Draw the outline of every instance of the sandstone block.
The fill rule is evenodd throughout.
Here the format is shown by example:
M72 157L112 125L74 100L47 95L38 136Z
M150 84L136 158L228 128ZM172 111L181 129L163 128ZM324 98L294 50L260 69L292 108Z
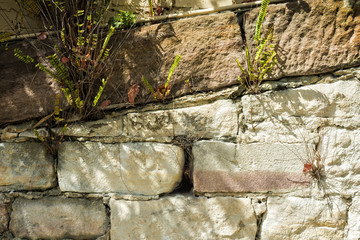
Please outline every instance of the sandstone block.
M65 132L65 135L69 136L80 137L116 137L122 135L123 131L123 121L121 117L116 118L108 119L103 119L95 121L82 123L78 123L72 124L68 126Z
M70 199L58 197L51 197L35 200L29 200L18 198L13 202L13 210L11 215L10 228L11 232L17 237L21 238L40 239L89 239L98 237L105 234L109 221L106 215L105 207L101 200Z
M323 125L334 124L340 126L353 128L360 126L360 119L356 110L360 108L360 97L358 93L360 90L360 85L359 80L339 81L332 83L317 84L298 88L266 93L257 95L247 95L242 98L243 114L243 118L248 130L249 128L252 132L251 118L255 129L259 133L258 137L249 131L244 134L251 140L249 141L260 140L264 141L265 138L270 138L274 141L278 140L287 141L282 137L277 136L287 136L291 137L297 135L298 141L308 140L314 137L310 134Z
M266 192L270 191L275 192L285 192L294 190L309 185L309 179L302 174L303 164L301 160L296 156L307 156L305 145L301 144L260 143L248 144L238 144L213 141L201 141L194 144L193 148L194 164L193 174L194 190L200 193L229 192Z
M89 142L65 142L60 146L59 153L58 178L60 189L63 191L88 192L115 192L127 194L132 194L155 195L172 191L178 184L181 180L184 161L184 154L182 149L176 146L166 144L154 143L136 143L108 144Z
M170 81L171 91L169 98L193 91L216 89L237 83L237 76L240 72L234 59L242 55L242 45L239 26L234 13L221 13L214 15L199 16L195 17L135 28L127 37L119 53L119 60L114 69L114 76L109 80L108 85L103 94L103 98L110 99L113 103L128 102L126 98L129 87L134 84L140 82L140 91L135 102L145 102L153 99L150 92L141 80L144 75L154 89L159 87L165 83L170 68L177 54L183 56ZM190 88L184 81L189 78ZM118 36L119 40L124 38L124 36ZM215 6L218 1L212 1ZM114 90L119 94L113 94Z
M329 1L315 0L307 0L303 1L298 1L281 4L270 4L266 16L264 23L265 26L272 24L274 25L276 40L278 64L272 77L294 76L316 74L327 72L336 69L346 68L359 63L360 47L360 30L359 25L360 21L359 8L357 7L352 8L344 7L342 1L333 0ZM259 8L246 12L244 26L247 39L249 43L254 40L254 35Z
M250 199L244 199L228 197L219 197L211 198L183 196L170 196L155 200L137 202L111 199L110 206L112 212L111 217L111 239L185 239L247 239L251 240L255 239L256 231L256 219L252 208Z
M162 139L168 137L173 138L174 136L183 135L192 137L205 138L232 137L236 137L238 126L238 115L236 106L231 100L219 100L214 103L191 107L161 111L154 111L143 113L128 113L127 120L125 126L128 136L132 137L136 137L147 140Z
M37 189L40 190L50 188L55 185L55 178L54 161L51 155L46 150L44 144L33 142L28 142L24 143L0 143L0 190L10 191L13 190L33 190Z
M261 236L261 239L297 239L301 240L310 239L318 239L322 240L333 239L344 239L344 229L346 222L346 203L339 198L331 198L331 202L332 208L329 208L328 200L317 200L308 198L288 197L269 197L267 207L268 205L268 210L263 221Z

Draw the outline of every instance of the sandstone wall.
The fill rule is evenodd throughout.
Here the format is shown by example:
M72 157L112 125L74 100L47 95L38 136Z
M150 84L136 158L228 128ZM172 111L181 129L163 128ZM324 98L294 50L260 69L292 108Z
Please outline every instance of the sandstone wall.
M270 5L266 22L274 21L280 58L278 69L262 86L262 93L256 95L242 94L236 84L237 70L235 59L242 56L240 29L236 18L243 19L245 38L251 38L257 9L236 16L232 13L221 13L171 22L167 27L173 29L175 35L163 40L158 47L162 57L159 74L152 73L154 85L164 75L175 54L179 53L184 56L175 74L173 97L169 101L146 104L149 94L144 86L135 106L126 108L119 99L112 98L113 106L104 112L104 117L98 120L70 123L55 151L48 145L39 141L32 128L37 121L33 120L11 123L11 117L24 120L18 107L10 109L1 104L0 177L0 239L260 239L360 239L360 233L360 163L360 111L359 12L357 3L348 2L352 9L339 0L327 5L320 0ZM159 27L165 25L161 23L136 29L131 39L124 47L124 58L113 78L112 87L124 82L129 86L134 83L133 77L146 73L146 67L159 57L136 47L148 44ZM320 180L303 173L304 163L313 162L314 155L322 167ZM45 138L51 139L49 132L60 134L61 129L39 125L36 130ZM192 77L193 94L181 83L189 72ZM142 58L148 63L144 65L134 63ZM34 112L25 118L32 118L41 114ZM310 27L319 21L322 25L316 28Z

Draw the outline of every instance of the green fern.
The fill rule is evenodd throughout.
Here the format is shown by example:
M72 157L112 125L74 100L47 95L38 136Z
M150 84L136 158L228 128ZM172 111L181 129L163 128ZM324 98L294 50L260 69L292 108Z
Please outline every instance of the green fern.
M182 56L181 55L177 55L169 71L168 78L167 76L167 80L164 85L160 87L155 90L153 88L149 83L144 76L142 76L142 80L145 84L156 100L165 100L166 96L170 93L170 86L169 84L171 77L173 74L176 68L177 67Z
M167 81L165 84L165 88L167 88L168 85L171 77L177 66L182 56L181 55L177 55L175 59L173 64L170 69L169 72L168 76Z
M27 63L34 62L34 59L28 55L24 55L20 49L16 48L14 50L14 56L18 58L21 61L27 64Z
M244 68L236 58L236 61L241 71L242 75L238 77L240 84L244 86L246 90L252 93L258 93L260 85L266 76L272 69L276 63L276 56L275 47L273 43L272 44L273 38L274 27L270 25L263 38L260 38L261 32L262 24L264 20L269 2L269 0L263 0L261 6L256 24L256 29L255 33L254 38L256 42L256 49L254 58L251 56L247 45L245 45L246 62L247 68Z
M105 81L105 79L102 79L102 85L100 86L96 96L95 97L93 101L92 106L95 107L97 105L98 101L100 98L102 94L106 84L108 80L108 77Z
M260 10L256 24L255 36L254 39L258 42L260 37L262 24L264 20L266 14L267 8L270 2L270 0L263 0L261 4L261 6Z
M144 76L142 76L142 80L145 84L151 93L153 94L156 92L154 90L147 80Z

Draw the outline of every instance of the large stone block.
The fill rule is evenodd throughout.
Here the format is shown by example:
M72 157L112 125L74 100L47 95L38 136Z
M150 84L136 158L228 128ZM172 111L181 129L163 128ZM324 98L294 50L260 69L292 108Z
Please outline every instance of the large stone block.
M238 144L213 141L201 141L194 144L193 148L194 166L193 172L194 190L200 193L233 192L284 192L295 190L308 185L310 180L302 174L303 164L301 159L296 156L307 156L306 147L302 144L259 143L249 144Z
M317 0L307 0L303 1L297 1L280 4L271 4L268 9L264 23L265 26L272 24L274 25L278 63L273 77L317 74L331 71L331 70L344 68L359 64L360 50L360 8L357 6L353 8L343 6L343 2L338 0L331 0L327 1ZM244 18L245 22L244 27L249 44L253 41L257 18L259 10L258 8L246 13Z
M36 200L30 200L19 198L15 200L12 207L13 209L11 216L10 227L11 232L17 237L21 238L40 239L92 239L104 235L109 223L105 207L101 200L69 199L58 197L50 197Z
M241 102L243 107L243 121L248 129L245 133L243 137L248 139L248 141L280 141L287 141L285 137L289 138L291 142L298 141L308 141L315 137L313 133L320 127L328 125L335 125L349 128L360 127L360 118L358 112L360 105L360 96L358 93L360 90L360 84L358 80L352 79L345 81L339 81L332 83L317 84L298 88L255 95L247 95L243 97ZM252 125L254 126L256 133L253 133Z
M263 221L261 235L261 239L292 239L296 240L315 239L325 240L330 239L344 239L344 229L346 222L346 203L339 198L331 198L329 203L326 199L322 200L317 200L308 198L288 197L269 197L267 205L267 212Z
M125 131L129 137L135 137L146 140L153 140L169 138L171 139L175 136L182 135L189 136L193 138L207 138L230 137L236 137L238 126L238 110L235 104L230 100L219 100L214 103L191 107L161 111L154 111L142 113L129 113L125 125Z
M247 239L251 240L255 239L256 232L257 228L255 215L251 203L251 199L244 199L228 197L219 197L211 198L183 196L168 196L159 200L143 201L139 202L111 199L110 203L111 213L111 239L169 239L173 240L182 239L196 239L200 240L215 239Z
M114 71L114 76L109 81L107 87L104 91L103 97L110 100L114 103L127 102L127 92L130 86L136 83L140 84L140 91L135 102L145 102L153 99L150 92L142 81L144 75L154 89L164 84L172 64L177 54L182 55L180 62L174 73L170 82L171 88L171 93L167 98L201 90L211 90L238 83L237 76L240 72L234 59L242 55L242 43L240 35L240 28L234 13L220 13L215 15L209 15L177 20L146 26L137 27L128 34L122 46ZM189 79L190 87L183 81ZM121 40L126 36L117 36Z
M8 191L15 190L41 190L53 187L56 182L55 178L54 161L51 155L47 151L45 147L42 143L30 142L24 143L0 143L0 190L4 190Z
M130 194L156 195L173 191L176 186L180 183L184 164L184 153L182 149L176 146L166 144L154 143L136 143L108 144L89 142L65 142L60 146L59 153L58 178L60 189L63 191L88 192L114 192Z

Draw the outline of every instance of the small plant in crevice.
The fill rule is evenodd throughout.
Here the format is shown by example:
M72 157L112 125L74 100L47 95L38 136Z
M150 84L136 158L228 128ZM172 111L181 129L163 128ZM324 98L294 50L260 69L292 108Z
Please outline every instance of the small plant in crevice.
M276 63L276 56L275 47L273 43L273 37L274 27L273 25L269 27L265 34L261 38L261 30L262 26L270 0L262 0L261 5L256 24L256 28L254 38L256 45L255 53L252 55L249 50L248 44L245 41L244 46L245 46L246 62L246 67L243 67L237 59L236 60L237 64L241 71L242 75L238 77L238 80L242 86L244 86L247 91L253 94L260 93L260 86L262 82L267 75L272 69Z
M158 100L165 100L168 95L169 95L171 87L169 83L170 83L170 79L179 63L181 58L181 55L177 55L169 71L168 78L167 76L167 80L163 85L159 87L154 90L153 88L144 76L142 76L142 80L152 94L155 99Z
M121 12L116 18L110 19L108 26L105 19L110 6L110 0L87 1L88 0L76 1L54 1L40 0L35 2L46 30L42 35L44 35L43 39L49 38L54 44L51 50L53 53L40 62L34 65L39 69L51 76L54 81L58 83L67 102L70 107L69 112L73 112L77 115L79 119L85 119L96 111L96 108L106 86L113 67L112 63L116 57L116 53L120 46L120 41L110 41L115 32L115 29L123 27L133 27L135 20L133 13L129 12ZM20 60L26 63L35 62L32 58L22 54L21 49L15 49L14 55ZM53 31L52 35L47 33Z

